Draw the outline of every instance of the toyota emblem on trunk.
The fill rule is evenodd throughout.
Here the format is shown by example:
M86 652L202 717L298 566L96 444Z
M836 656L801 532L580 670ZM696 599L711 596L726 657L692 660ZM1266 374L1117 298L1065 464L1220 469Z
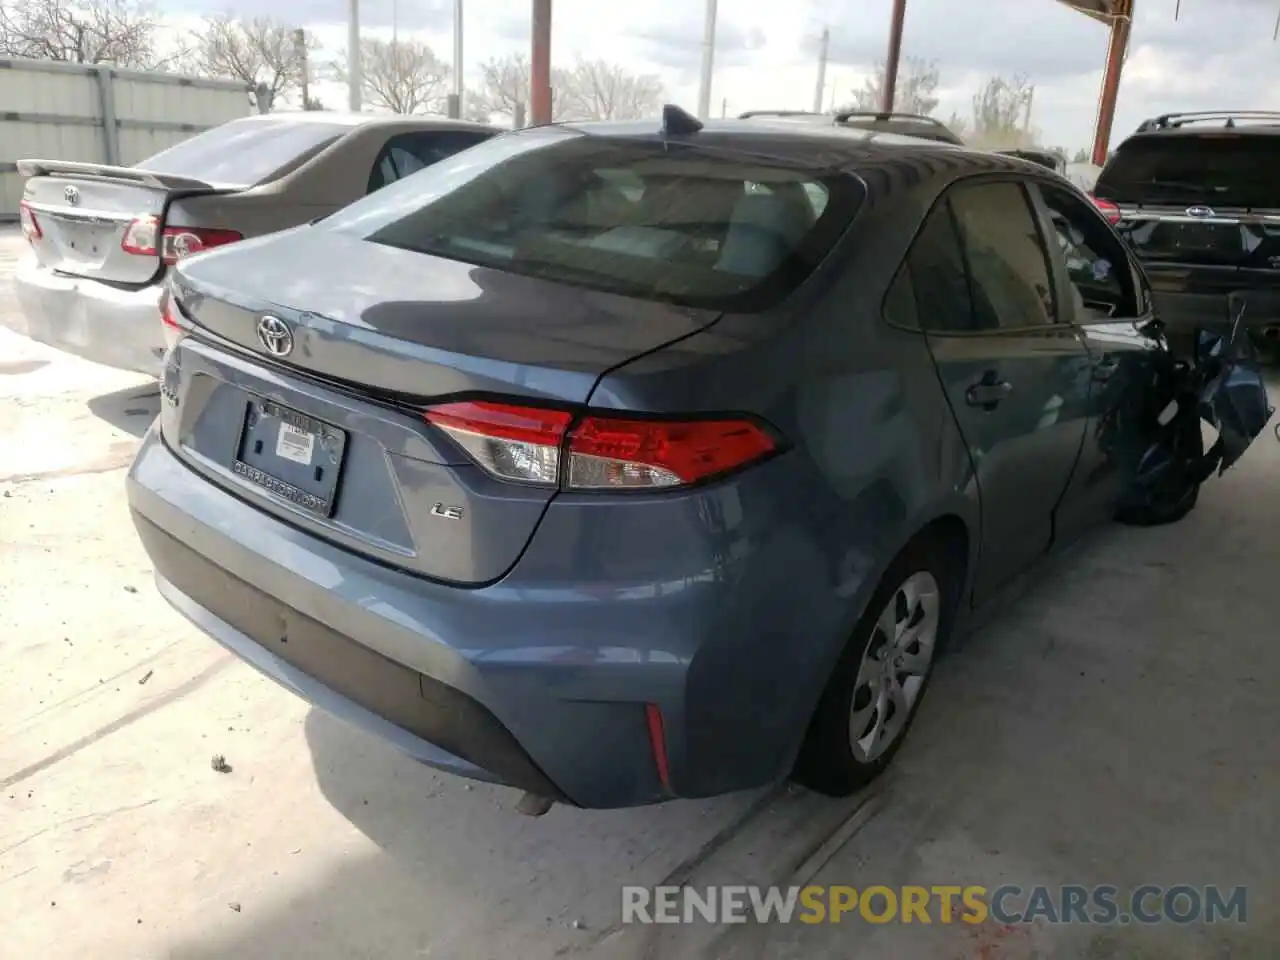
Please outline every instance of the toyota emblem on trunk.
M1197 218L1207 218L1215 216L1215 212L1211 207L1198 205L1187 208L1186 215Z
M69 185L64 188L64 199L70 206L78 205L80 201L80 192L75 186Z
M271 315L263 315L257 323L257 334L260 341L266 350L273 355L280 357L286 356L292 351L294 343L293 335L288 325L278 317Z

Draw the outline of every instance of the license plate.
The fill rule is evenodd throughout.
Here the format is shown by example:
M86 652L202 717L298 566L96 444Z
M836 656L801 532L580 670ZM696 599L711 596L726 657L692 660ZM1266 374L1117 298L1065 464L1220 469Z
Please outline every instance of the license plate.
M234 473L309 512L326 517L332 515L346 444L346 431L273 402L255 399L247 402L241 434L232 467Z

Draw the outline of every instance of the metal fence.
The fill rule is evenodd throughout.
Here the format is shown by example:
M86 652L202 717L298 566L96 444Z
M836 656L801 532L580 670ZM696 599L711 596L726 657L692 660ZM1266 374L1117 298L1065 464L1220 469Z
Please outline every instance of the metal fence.
M18 159L39 158L131 165L198 132L252 112L245 84L240 83L41 60L0 59L0 221L16 219L23 186L15 167Z

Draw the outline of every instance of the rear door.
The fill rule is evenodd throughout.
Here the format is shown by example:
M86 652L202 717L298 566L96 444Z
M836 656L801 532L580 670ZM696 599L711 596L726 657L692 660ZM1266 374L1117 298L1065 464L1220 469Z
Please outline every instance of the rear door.
M1132 481L1138 460L1149 444L1154 382L1162 347L1145 329L1152 316L1151 297L1123 245L1094 207L1072 190L1042 181L1033 188L1055 275L1060 319L1077 326L1091 355L1091 378L1088 427L1078 464L1057 515L1057 532L1067 538L1089 526L1111 518Z
M1194 323L1225 316L1225 297L1231 290L1280 284L1280 135L1280 131L1245 130L1163 132L1136 136L1123 143L1096 181L1095 196L1120 206L1119 230L1145 265L1163 318Z
M1024 184L1016 180L983 180L954 186L935 208L907 260L918 312L952 409L969 448L981 499L982 530L981 563L975 583L975 602L980 602L1049 548L1054 536L1053 514L1067 486L1082 445L1087 417L1090 374L1089 354L1074 328L1060 321L1050 272Z

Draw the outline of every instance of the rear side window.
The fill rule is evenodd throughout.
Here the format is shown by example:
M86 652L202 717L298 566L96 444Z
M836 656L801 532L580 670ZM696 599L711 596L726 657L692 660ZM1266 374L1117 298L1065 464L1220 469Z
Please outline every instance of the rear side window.
M895 286L909 282L916 325L929 332L944 333L971 332L976 329L964 261L959 239L948 203L944 200L934 208L915 239ZM886 306L890 322L900 323L907 315L904 308L908 301L905 290L895 290Z
M373 192L436 163L445 158L487 139L491 134L481 132L459 131L437 131L402 134L392 137L381 150L372 170L366 192Z
M1126 140L1103 169L1094 188L1096 196L1119 202L1178 203L1249 207L1280 208L1280 134L1252 134L1217 132L1210 134L1162 134Z
M293 166L305 155L313 154L348 132L350 128L342 125L313 121L301 121L285 118L260 117L231 121L197 135L140 162L137 167L145 170L198 179L220 184L247 186L267 181L284 168Z
M357 233L368 241L577 286L693 306L756 311L778 301L809 276L842 235L859 207L863 188L851 177L704 152L694 147L559 131L502 136L445 160L342 211L328 222L328 228Z
M1013 181L958 186L951 191L950 200L969 269L976 326L981 329L1037 327L1053 323L1056 314L1048 263L1027 195L1022 185Z

